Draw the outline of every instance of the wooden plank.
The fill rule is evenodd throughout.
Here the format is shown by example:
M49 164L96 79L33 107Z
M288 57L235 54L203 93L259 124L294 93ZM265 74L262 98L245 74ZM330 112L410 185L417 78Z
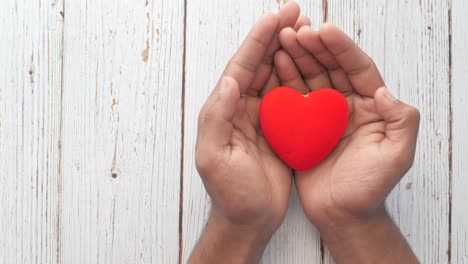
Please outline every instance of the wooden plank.
M228 60L237 49L255 21L261 14L267 11L275 12L285 3L281 1L265 0L261 1L188 1L187 12L186 86L185 95L185 123L183 193L183 242L182 263L186 262L191 251L199 237L208 217L210 206L210 201L196 170L194 164L195 141L196 137L198 112L217 81ZM263 257L263 263L290 263L319 262L321 257L319 237L315 229L305 217L297 195L294 191L290 201L288 213L285 221L268 246ZM322 10L319 1L304 1L303 13L318 21L322 20Z
M413 168L393 191L387 202L390 212L422 263L447 263L449 244L449 137L449 83L449 32L449 7L447 1L386 1L362 0L358 1L328 0L330 21L338 25L354 38L356 42L374 58L382 73L390 90L403 101L418 107L421 112L421 123L417 154ZM326 264L332 262L328 252L325 257Z
M184 10L183 0L167 1L158 0L138 1L112 0L100 1L66 1L65 16L65 48L64 67L62 161L63 174L60 263L176 263L179 255L179 208L181 152L181 116Z
M35 1L5 0L0 3L0 30L2 37L0 44L0 59L2 63L0 74L0 235L0 263L57 263L57 249L59 244L57 227L58 219L58 211L57 207L60 195L57 189L59 178L59 155L61 92L61 61L63 20L60 14L62 7L61 1Z
M451 53L452 63L451 67L452 73L452 113L453 117L452 122L452 179L451 244L451 263L468 263L468 194L467 190L468 184L467 172L468 168L467 163L468 157L467 153L468 145L468 141L466 137L468 129L468 119L466 113L468 113L468 94L467 90L468 76L468 35L466 30L468 7L468 2L461 0L453 0L452 15L452 42Z
M295 185L293 185L293 190L290 198L287 215L285 220L272 239L266 249L262 261L264 263L319 263L321 259L320 237L318 232L305 215L297 193ZM296 1L301 7L301 15L308 16L311 20L314 28L318 28L323 20L322 1L313 1L302 0ZM269 9L275 11L277 9Z

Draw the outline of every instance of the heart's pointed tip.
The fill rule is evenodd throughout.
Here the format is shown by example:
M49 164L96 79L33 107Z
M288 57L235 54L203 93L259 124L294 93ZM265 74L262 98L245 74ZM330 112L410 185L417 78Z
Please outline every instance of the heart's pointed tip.
M295 171L300 172L306 172L312 169L314 166L310 167L305 167L307 168L301 167L295 167L297 168L292 167Z
M306 172L311 170L314 168L324 160L324 158L322 158L306 161L303 158L302 161L298 161L302 159L298 158L297 158L292 161L291 162L290 158L288 162L285 162L293 169L298 172Z

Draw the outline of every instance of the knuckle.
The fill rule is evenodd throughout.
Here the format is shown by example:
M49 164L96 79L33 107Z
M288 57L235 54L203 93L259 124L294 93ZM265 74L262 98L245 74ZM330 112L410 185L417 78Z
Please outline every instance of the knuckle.
M350 43L344 47L340 50L334 53L334 56L338 58L338 57L345 56L351 51L355 48L354 43Z
M406 114L409 119L412 120L419 122L420 118L420 114L419 110L414 107L410 106L409 106L406 111Z
M376 67L373 61L369 58L369 60L365 62L361 65L346 72L350 76L357 76L369 71L371 69L374 67Z
M348 73L349 76L362 76L368 74L375 74L380 75L379 70L376 63L375 62L369 55L365 54L366 60L358 67L354 69L349 72Z
M201 155L198 150L195 156L195 162L196 168L200 175L204 175L209 174L212 169L213 163L209 158L207 155Z
M219 119L218 115L217 114L213 108L211 104L206 103L202 108L199 113L198 118L198 122L199 124L203 124L210 120L215 120Z
M228 64L228 68L240 68L241 70L253 73L257 72L256 71L256 67L255 63L251 62L247 60L237 59L239 58L234 58L230 60Z
M264 42L261 38L251 35L250 34L247 38L251 40L254 43L264 49L268 49L268 43Z
M399 122L395 122L399 128L412 127L416 127L419 125L420 121L420 112L415 108L411 106L404 104L402 104L402 108L395 112L393 118L395 118Z
M223 118L219 116L216 112L212 111L206 111L202 117L201 118L201 122L206 124L207 123L215 121L223 121Z

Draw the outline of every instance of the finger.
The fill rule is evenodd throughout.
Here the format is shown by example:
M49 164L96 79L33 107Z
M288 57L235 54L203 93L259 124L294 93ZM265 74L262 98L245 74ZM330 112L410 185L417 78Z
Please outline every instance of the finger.
M311 91L309 89L303 80L302 77L293 60L285 51L279 50L275 56L275 65L277 72L279 78L282 85L290 87L299 91L303 94L307 94Z
M300 8L298 4L294 2L287 2L280 10L278 13L279 22L276 34L267 52L267 53L272 59L275 53L280 47L280 43L278 38L279 32L283 29L287 27L292 27L297 24L300 13Z
M321 40L318 32L314 31L309 27L302 27L297 34L297 39L301 46L303 46L308 52L312 54L315 59L327 69L329 81L335 89L344 94L348 93L352 91L352 86L348 79L347 74L343 71L333 55L326 47Z
M306 26L311 26L311 21L308 17L304 16L300 16L296 23L293 30L297 32L301 27Z
M269 78L272 70L274 55L279 48L280 48L280 44L278 38L278 34L283 28L287 27L291 27L296 24L300 13L300 8L298 4L294 2L288 2L281 8L277 15L278 19L278 24L277 29L271 41L268 46L266 53L260 65L256 76L250 88L257 94L262 89Z
M373 60L344 33L339 29L331 24L325 23L322 26L319 32L320 38L328 50L332 53L336 60L336 61L346 74L355 91L362 95L372 97L378 88L384 86L384 82Z
M218 150L230 144L233 128L232 122L235 114L237 105L240 100L240 91L238 83L232 77L222 77L218 85L210 96L200 112L198 121L199 129L197 145L212 151Z
M275 67L273 67L270 77L261 92L260 96L262 97L270 91L275 88L279 86L280 86L280 81Z
M391 144L396 147L397 152L406 160L411 160L413 159L416 146L418 132L420 117L418 110L413 107L396 100L391 94L387 88L381 87L376 92L374 96L375 105L378 112L383 118L386 124L385 131L387 143Z
M231 77L239 84L240 92L243 93L251 86L258 71L260 65L265 59L265 55L270 44L276 32L278 25L278 18L275 14L268 13L261 18L252 29L239 49L229 62L223 74L225 76Z
M332 85L327 72L325 68L316 60L312 54L308 51L298 42L297 37L297 33L290 28L284 28L280 33L279 39L283 49L287 51L292 58L295 64L298 68L302 77L305 81L310 90L316 90L322 88L330 88Z

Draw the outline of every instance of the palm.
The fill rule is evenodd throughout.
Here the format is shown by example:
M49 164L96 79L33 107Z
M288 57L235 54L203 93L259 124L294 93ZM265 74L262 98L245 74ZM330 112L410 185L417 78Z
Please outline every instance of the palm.
M238 219L239 222L250 221L260 216L266 216L271 217L278 214L283 215L287 204L287 200L290 190L292 173L290 169L272 152L260 131L258 117L258 109L260 100L257 96L247 95L240 102L232 124L232 136L230 144L231 151L226 159L226 175L231 176L230 187L223 195L224 196L221 200L225 201L222 207L235 212L240 203L244 206L248 205L243 213L243 219ZM238 218L233 215L233 219ZM244 218L248 215L247 219Z
M238 154L244 159L249 160L248 164L237 164L234 162L233 166L243 170L243 167L250 167L248 169L254 169L258 172L261 172L262 177L257 178L263 182L273 180L276 173L277 174L291 174L290 170L287 167L272 151L265 139L263 135L260 131L258 115L259 104L261 99L256 96L248 95L241 100L239 109L233 121L233 130L231 142L231 147L233 152L233 156ZM255 182L255 177L248 179L252 182ZM270 167L270 166L281 169L278 171ZM241 101L245 99L245 103Z
M279 78L273 70L273 55L280 48L277 32L286 27L294 26L297 22L300 27L299 8L296 3L289 3L282 8L277 16L272 14L265 15L254 27L245 41L227 66L224 72L220 82L201 110L200 114L196 156L198 169L201 175L206 188L213 201L213 208L223 213L229 221L238 224L254 223L279 225L285 215L292 183L292 171L272 152L259 129L258 111L260 102L260 96L279 84Z
M341 209L350 210L354 212L362 212L377 207L380 203L382 198L380 194L374 191L380 190L376 184L375 177L376 173L385 173L381 167L383 159L385 158L384 151L380 144L385 137L384 131L380 125L382 121L378 114L374 108L374 100L371 98L364 98L356 94L347 95L350 111L350 117L347 130L339 143L334 150L325 160L312 170L307 172L298 172L296 180L299 187L311 187L316 190L320 190L320 192L315 192L314 202L319 203L333 204L333 206ZM309 192L314 192L314 190L309 190Z
M329 156L317 166L308 172L297 172L296 182L301 199L306 210L323 206L359 213L371 210L380 204L388 191L389 182L375 181L375 177L388 173L389 164L385 160L392 148L386 138L385 130L386 124L376 108L374 96L377 88L384 86L383 80L371 59L342 32L338 28L326 24L318 33L307 27L301 28L297 33L290 29L284 29L280 34L280 41L284 49L276 54L275 62L282 85L293 87L304 93L327 87L333 87L347 97L350 112L350 116L347 129L340 142ZM308 212L311 217L315 212Z

